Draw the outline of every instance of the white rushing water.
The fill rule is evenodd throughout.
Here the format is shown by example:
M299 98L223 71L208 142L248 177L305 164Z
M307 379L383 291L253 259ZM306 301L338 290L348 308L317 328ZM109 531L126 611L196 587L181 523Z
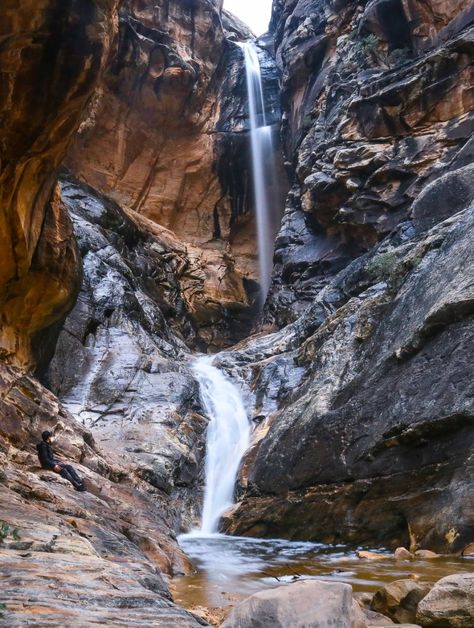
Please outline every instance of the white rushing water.
M258 237L260 277L262 295L264 300L269 290L271 278L274 239L272 215L276 209L272 207L271 192L272 180L275 176L274 150L271 126L267 125L264 96L262 84L261 70L256 46L251 42L241 44L244 52L250 117L252 166L254 186Z
M212 366L213 357L203 357L194 362L193 369L200 386L200 396L207 415L210 420L207 430L205 471L206 477L202 521L200 533L212 534L217 532L219 520L222 514L233 502L233 494L239 466L250 440L250 425L240 391L220 370Z

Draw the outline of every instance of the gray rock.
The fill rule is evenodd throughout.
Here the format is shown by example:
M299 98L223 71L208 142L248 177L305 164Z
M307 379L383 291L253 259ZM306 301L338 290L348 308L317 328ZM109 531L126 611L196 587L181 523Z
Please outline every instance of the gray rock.
M419 603L416 619L424 628L472 628L474 624L474 573L469 573L452 575L439 580L427 596Z
M304 369L300 383L279 406L269 421L268 430L248 464L248 488L228 528L232 533L296 537L328 542L349 542L364 545L407 546L414 530L420 545L441 553L460 552L471 539L470 516L465 507L472 488L474 398L469 356L474 350L473 246L474 208L468 208L432 228L415 242L385 242L372 253L351 264L328 284L298 321L263 339L256 338L231 354L244 362L252 353L252 382L266 380L257 374L282 353ZM369 267L373 258L384 261L385 284ZM339 297L329 302L326 296L337 293Z
M340 628L355 628L352 606L352 590L349 585L316 581L302 581L285 586L260 592L252 596L233 609L226 621L222 624L222 628L290 628L327 628L336 626Z
M295 320L316 295L324 283L352 259L369 250L409 216L413 202L427 183L437 180L450 171L472 162L472 145L467 145L473 131L472 101L465 97L465 87L458 77L466 72L469 61L463 51L472 45L472 12L451 1L444 4L441 13L432 2L407 5L394 0L374 0L362 3L313 0L280 0L274 3L272 20L277 62L282 72L283 142L292 184L280 233L276 243L274 279L267 306L267 320L283 325ZM425 229L456 211L447 188L445 196L426 208ZM453 59L452 65L442 62L444 58Z
M77 304L65 322L46 379L49 386L77 418L93 430L95 437L133 461L138 476L165 493L181 498L182 512L176 511L176 529L190 525L200 507L206 421L200 412L198 387L188 366L190 354L182 336L192 342L194 331L182 298L176 270L180 263L179 252L172 249L170 244L141 229L114 203L87 187L67 178L62 185L62 197L72 216L84 266L84 280Z
M366 608L362 608L368 627L376 626L381 627L393 626L395 624L389 618L381 614Z

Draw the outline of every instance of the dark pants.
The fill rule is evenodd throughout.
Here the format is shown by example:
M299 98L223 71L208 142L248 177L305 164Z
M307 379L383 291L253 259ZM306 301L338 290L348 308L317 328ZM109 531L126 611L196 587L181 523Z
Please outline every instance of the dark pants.
M83 486L83 481L72 466L61 462L58 466L61 468L60 475L65 479L69 481L76 488Z

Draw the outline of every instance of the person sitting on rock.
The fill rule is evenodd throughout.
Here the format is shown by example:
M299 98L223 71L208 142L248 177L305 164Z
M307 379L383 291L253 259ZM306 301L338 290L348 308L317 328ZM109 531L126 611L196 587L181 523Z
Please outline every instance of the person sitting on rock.
M84 483L72 466L56 459L51 446L54 438L52 433L48 431L44 431L42 434L42 441L37 446L39 460L42 468L47 470L51 470L59 474L71 483L77 491L86 491Z

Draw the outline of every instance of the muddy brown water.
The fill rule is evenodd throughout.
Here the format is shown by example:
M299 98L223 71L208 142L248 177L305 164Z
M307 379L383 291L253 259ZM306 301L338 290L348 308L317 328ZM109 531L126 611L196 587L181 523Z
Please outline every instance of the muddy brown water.
M450 574L474 571L474 560L469 558L445 557L429 560L395 561L392 553L374 550L387 556L382 560L360 560L355 552L343 546L332 546L314 543L279 540L231 537L220 535L200 536L196 535L184 535L179 538L180 544L193 563L196 571L193 575L173 579L173 590L175 602L187 608L202 606L209 608L227 607L260 590L281 585L302 578L311 578L344 582L352 585L354 592L374 592L384 584L402 578L415 578L423 581L434 582Z

